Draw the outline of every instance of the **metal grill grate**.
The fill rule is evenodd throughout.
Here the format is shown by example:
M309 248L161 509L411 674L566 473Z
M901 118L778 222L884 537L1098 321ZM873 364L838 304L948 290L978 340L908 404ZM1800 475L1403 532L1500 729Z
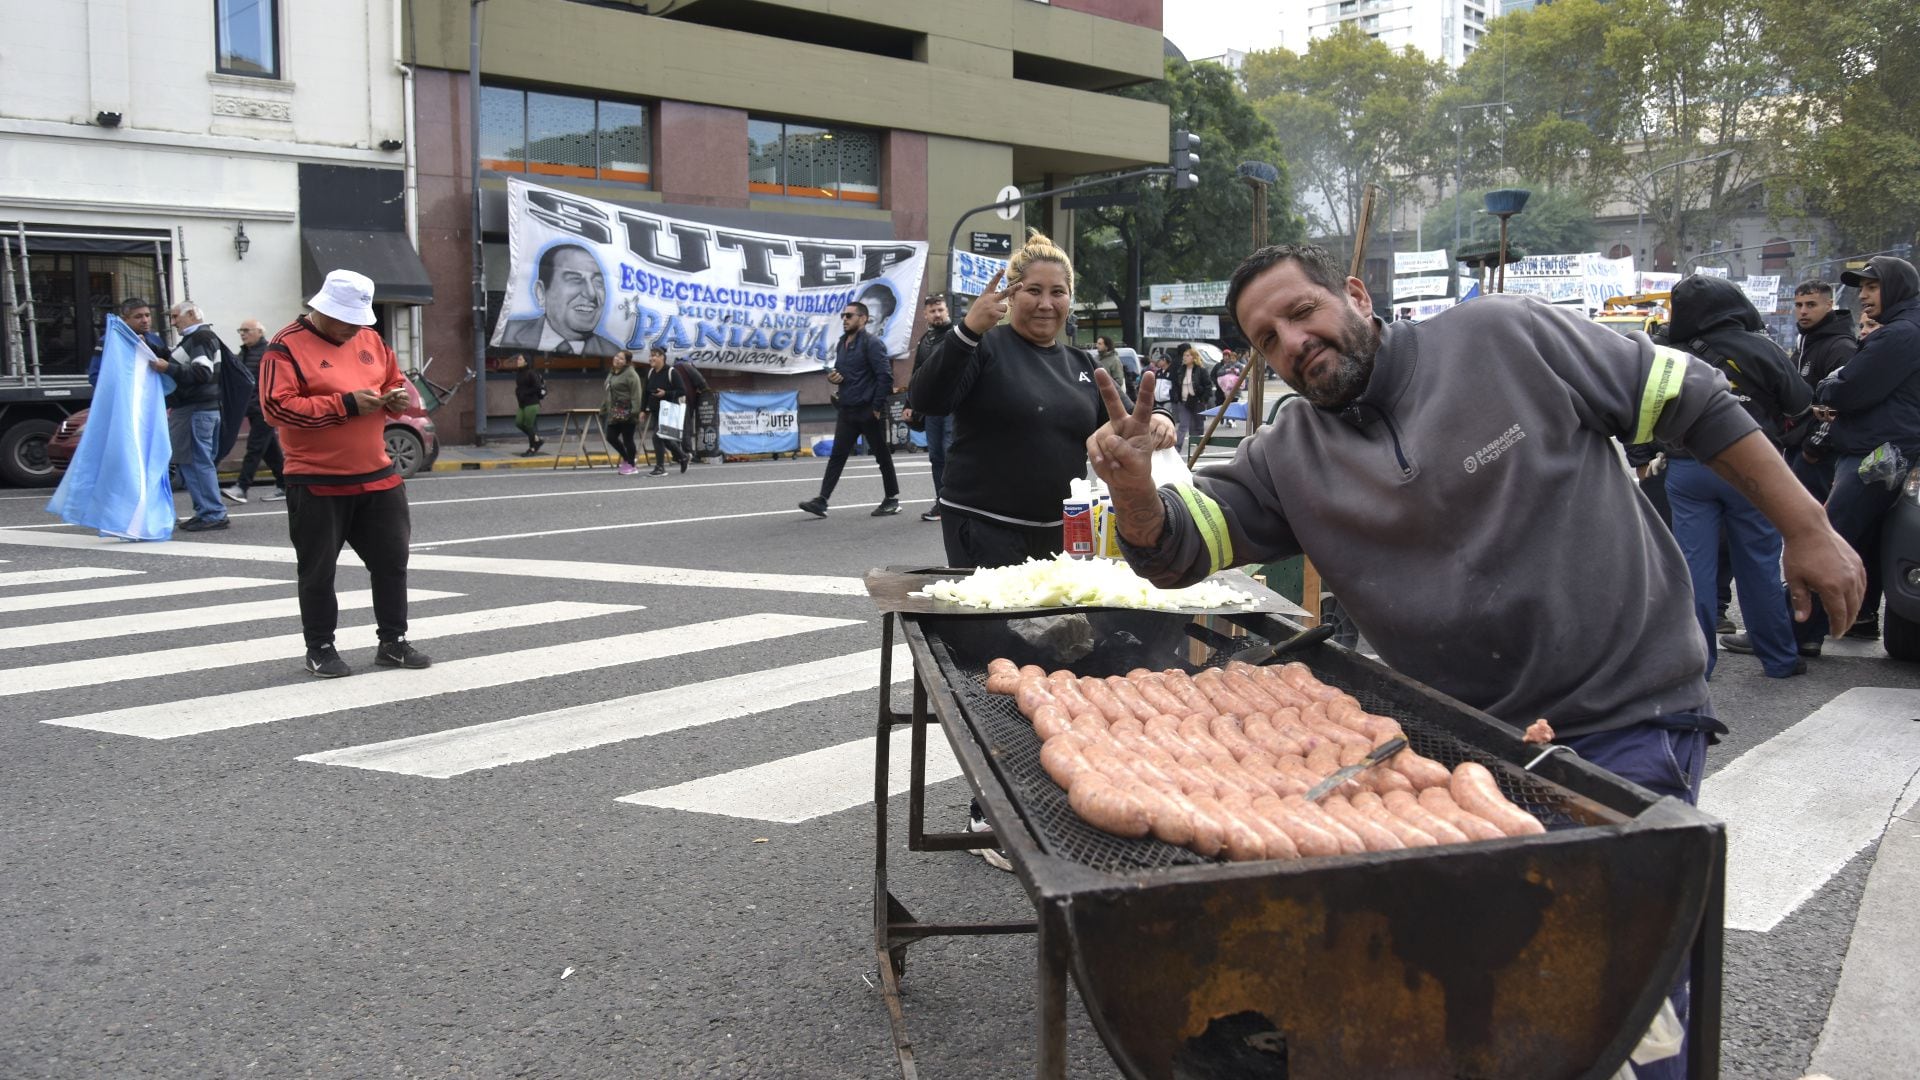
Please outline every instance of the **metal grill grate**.
M1039 762L1041 741L1010 697L985 691L985 662L961 661L930 626L928 640L944 681L954 693L976 737L995 764L1040 847L1051 854L1103 872L1127 873L1206 864L1215 861L1151 838L1136 840L1113 836L1087 825L1068 805L1066 794L1047 774ZM1541 820L1549 830L1579 827L1561 794L1546 783L1511 768L1493 756L1410 715L1405 703L1364 685L1351 685L1316 671L1322 680L1354 696L1368 711L1398 719L1414 750L1451 768L1468 759L1488 766L1506 797ZM1231 653L1216 654L1206 667L1231 661Z

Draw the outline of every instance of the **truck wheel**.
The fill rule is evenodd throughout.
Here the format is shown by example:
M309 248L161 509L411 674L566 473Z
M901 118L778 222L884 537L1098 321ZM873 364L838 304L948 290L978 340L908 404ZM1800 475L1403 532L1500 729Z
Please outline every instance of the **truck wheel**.
M57 474L48 457L48 445L57 428L56 422L48 419L34 418L19 421L6 428L0 435L0 478L17 487L52 487L57 481Z
M416 433L403 426L390 426L385 431L385 444L389 457L403 479L410 479L418 472L425 458L425 449L422 441Z
M1904 661L1920 661L1920 623L1905 618L1893 612L1889 606L1882 614L1882 642L1886 653L1891 658Z

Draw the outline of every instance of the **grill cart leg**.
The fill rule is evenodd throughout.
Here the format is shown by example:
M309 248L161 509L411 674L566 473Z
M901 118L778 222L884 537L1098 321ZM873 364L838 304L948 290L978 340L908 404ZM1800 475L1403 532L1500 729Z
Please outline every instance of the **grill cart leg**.
M1718 1080L1721 1074L1721 1059L1725 880L1725 834L1720 832L1718 839L1719 855L1712 860L1705 906L1692 949L1690 963L1690 1001L1687 1040L1688 1080Z
M1039 908L1036 949L1038 968L1036 985L1038 1037L1037 1080L1064 1080L1066 1073L1066 1040L1065 1033L1069 940L1061 910L1057 905L1043 901Z
M903 1080L917 1080L918 1075L900 996L899 976L904 972L904 940L896 948L890 928L896 921L911 922L911 917L890 894L887 877L890 738L897 719L891 708L891 657L894 633L894 614L883 615L880 683L876 726L874 915L876 965ZM923 699L916 679L916 703Z

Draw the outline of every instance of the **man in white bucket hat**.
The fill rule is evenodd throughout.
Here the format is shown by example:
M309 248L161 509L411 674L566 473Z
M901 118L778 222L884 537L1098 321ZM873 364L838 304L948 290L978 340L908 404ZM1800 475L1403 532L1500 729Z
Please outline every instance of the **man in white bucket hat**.
M376 665L421 669L432 661L407 642L406 576L410 538L410 514L403 483L384 447L386 417L412 408L411 392L392 351L373 328L373 282L350 270L333 270L307 305L311 311L278 333L262 358L259 383L262 412L279 431L284 461L289 531L298 560L298 596L310 674L327 679L352 673L333 645L338 611L333 583L341 546L351 545L369 571L379 642Z

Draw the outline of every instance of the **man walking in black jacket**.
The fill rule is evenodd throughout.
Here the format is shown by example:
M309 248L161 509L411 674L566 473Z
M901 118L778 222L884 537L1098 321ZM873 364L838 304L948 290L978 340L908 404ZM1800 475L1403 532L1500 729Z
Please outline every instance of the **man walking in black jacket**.
M921 414L927 446L935 497L933 506L921 515L922 521L937 522L941 520L939 497L943 484L946 456L952 440L950 417ZM923 302L927 318L927 327L916 346L912 373L917 374L924 363L932 356L951 327L951 323L946 298L943 294L933 293ZM908 408L904 418L913 420L915 413Z
M194 301L182 301L174 306L169 317L181 340L166 359L156 357L149 366L174 380L176 390L167 399L175 465L180 470L192 502L195 516L180 523L178 529L189 532L227 529L229 522L218 484L215 456L221 425L221 396L218 367L227 351Z
M837 415L831 455L818 497L799 503L799 509L819 517L826 517L830 496L859 437L865 437L879 464L884 486L884 499L871 513L876 516L899 514L898 489L884 418L892 384L892 366L881 340L865 331L870 315L865 303L853 301L846 305L841 315L844 333L836 348L835 366L827 378L838 387Z
M248 437L239 474L234 484L222 489L222 494L227 500L244 505L248 500L247 495L260 464L265 461L274 476L274 490L262 501L278 501L284 499L283 457L279 446L277 430L264 420L257 394L249 398L247 409ZM257 385L261 358L264 354L268 340L263 327L257 319L247 319L240 324L239 333L242 345L239 358Z

